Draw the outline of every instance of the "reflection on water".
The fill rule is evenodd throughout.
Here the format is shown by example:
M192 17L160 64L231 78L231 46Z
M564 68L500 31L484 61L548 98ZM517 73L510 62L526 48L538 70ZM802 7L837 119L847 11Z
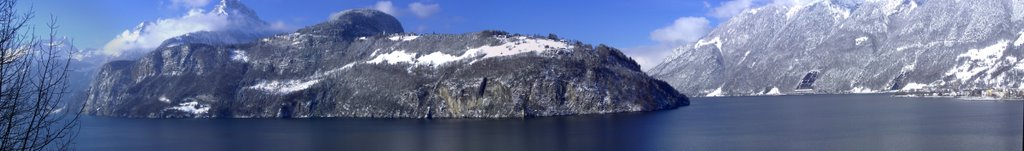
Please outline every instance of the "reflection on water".
M517 119L443 119L426 120L410 119L127 119L94 117L85 119L78 143L81 150L434 150L443 151L466 150L657 150L929 150L1021 150L1024 116L1024 102L976 102L929 98L894 98L876 95L820 95L812 96L706 98L698 98L689 106L673 110L656 112Z

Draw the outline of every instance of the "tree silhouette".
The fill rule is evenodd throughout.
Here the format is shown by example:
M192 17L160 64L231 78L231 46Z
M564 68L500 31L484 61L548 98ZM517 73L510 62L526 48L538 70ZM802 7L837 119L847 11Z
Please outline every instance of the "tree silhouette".
M71 105L62 99L67 94L68 68L72 51L64 47L66 40L58 39L57 32L56 17L51 16L50 21L46 28L49 35L40 39L34 35L34 28L27 24L34 16L31 10L26 13L20 13L15 10L18 0L0 0L0 150L6 151L15 150L71 150L73 139L77 134L78 120L82 109L70 109Z

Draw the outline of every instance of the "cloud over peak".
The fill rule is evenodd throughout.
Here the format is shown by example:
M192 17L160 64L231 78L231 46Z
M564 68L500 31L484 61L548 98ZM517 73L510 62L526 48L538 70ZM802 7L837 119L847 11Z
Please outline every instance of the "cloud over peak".
M391 15L393 16L397 16L397 9L396 9L391 1L378 1L373 7L373 9L375 9Z
M202 7L207 5L212 1L210 0L170 0L171 5L170 6L170 7L175 8L193 8Z
M441 9L439 4L426 4L418 2L416 2L409 4L409 8L417 17L424 18L428 17L440 11L440 9Z
M286 25L271 25L255 17L251 14L251 10L234 10L237 9L248 9L240 6L236 7L217 6L215 11L206 11L202 9L191 9L185 15L175 18L160 19L141 23L133 29L125 30L107 43L102 51L102 54L113 56L120 56L127 53L142 53L150 51L158 47L165 41L172 38L191 33L203 31L223 31L236 29L245 30L251 32L259 32L278 31Z
M663 43L674 44L678 45L679 44L689 43L697 40L704 36L710 28L710 21L703 17L682 17L675 20L671 25L652 31L650 35L651 39Z

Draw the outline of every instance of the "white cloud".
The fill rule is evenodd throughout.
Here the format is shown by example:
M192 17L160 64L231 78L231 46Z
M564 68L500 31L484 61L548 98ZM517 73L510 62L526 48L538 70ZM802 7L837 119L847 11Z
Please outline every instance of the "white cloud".
M173 8L193 8L202 7L207 5L212 1L210 0L170 0L172 9Z
M675 20L672 25L655 30L650 33L651 39L665 44L674 45L679 45L696 41L705 35L710 29L710 21L703 17L682 17Z
M393 5L391 1L379 1L372 7L375 9L394 16L397 16L397 10Z
M642 70L646 71L652 68L663 61L667 57L672 56L673 50L677 46L669 45L650 45L648 46L643 46L628 48L623 48L622 51L628 56L629 56L640 65Z
M202 10L197 9L193 9L183 16L178 18L160 19L154 22L147 22L139 25L133 30L126 30L105 45L103 53L112 56L120 56L124 51L147 50L158 47L164 40L188 33L200 31L212 31L219 30L229 25L229 21L227 16L219 15L215 13L207 13Z
M724 20L728 19L734 16L739 14L748 9L769 5L784 6L800 6L807 5L813 3L823 1L821 0L731 0L720 3L717 7L713 7L709 13L708 11L708 16L713 17ZM841 3L858 3L866 1L864 0L836 0L836 2ZM709 6L705 0L706 7Z
M776 5L796 6L802 5L806 5L811 3L823 1L821 0L772 0L771 4ZM844 0L847 2L861 2L865 0L863 0ZM838 0L841 2L843 2L843 0Z
M287 24L283 21L276 21L271 23L270 24L270 29L280 31L288 31L295 30L298 28Z
M639 46L632 48L627 48L623 51L632 57L646 70L661 62L667 56L672 56L674 49L685 45L689 45L703 37L713 29L708 18L712 18L718 21L723 22L734 16L739 14L748 9L771 5L782 6L800 6L822 1L823 0L729 0L723 2L716 6L704 0L704 6L710 10L705 17L681 17L676 19L671 25L654 30L650 34L650 38L659 43L653 45ZM865 0L839 0L847 2L861 2Z
M421 18L425 18L430 16L440 11L440 9L441 9L439 4L425 4L418 2L413 3L409 4L409 9L417 16Z
M754 4L754 0L735 0L731 1L724 2L719 6L714 8L709 12L709 16L714 17L720 19L727 19L740 13L745 10L751 8Z

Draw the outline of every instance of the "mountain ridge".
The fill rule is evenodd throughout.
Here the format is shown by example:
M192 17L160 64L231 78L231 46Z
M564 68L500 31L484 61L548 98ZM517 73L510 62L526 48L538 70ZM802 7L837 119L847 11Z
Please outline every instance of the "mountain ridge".
M652 76L665 80L684 93L701 96L736 95L763 95L775 88L784 93L851 93L874 92L954 92L984 89L1023 89L1020 80L1023 76L1020 46L1012 45L1020 36L1024 2L1012 0L973 2L945 0L932 0L925 2L910 0L864 1L852 9L844 9L826 1L800 6L785 6L773 5L747 10L724 23L693 45L682 47L676 50L676 55L648 71ZM814 88L800 89L808 77L807 85ZM720 94L710 95L716 90L721 90Z

